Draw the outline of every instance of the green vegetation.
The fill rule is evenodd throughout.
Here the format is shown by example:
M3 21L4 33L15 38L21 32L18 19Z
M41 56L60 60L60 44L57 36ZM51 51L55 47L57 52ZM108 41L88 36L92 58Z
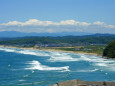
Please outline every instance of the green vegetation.
M17 45L26 44L47 44L52 43L59 44L64 43L71 44L76 43L83 44L81 43L86 44L107 44L113 40L115 40L115 36L64 36L62 37L28 37L18 38L7 40L0 41L0 44L8 45L19 44Z
M0 37L1 41L0 39L0 45L4 45L8 46L6 45L12 46L29 48L30 47L35 47L33 46L38 45L39 50L40 48L47 49L53 49L58 50L69 51L85 53L97 53L95 54L106 56L111 58L115 58L115 41L112 40L115 40L115 35L109 36L99 36L91 35L89 36L71 36L55 37L27 37L17 38L13 38L7 39L9 38L1 39ZM110 43L106 48L105 47L106 43L107 44ZM114 42L111 42L112 41Z
M103 53L104 48L105 50L105 45L91 45L87 46L81 47L79 51L82 51L88 53L95 53L99 55L102 55Z
M54 50L52 49L56 50L69 51L75 52L78 53L90 53L91 55L91 53L99 55L101 55L102 57L103 53L104 48L105 50L106 45L91 45L87 46L82 46L68 47L50 47L42 48L44 47L40 48L37 49L43 49L48 50L46 49Z
M115 40L113 41L104 49L103 56L105 56L111 58L115 58Z

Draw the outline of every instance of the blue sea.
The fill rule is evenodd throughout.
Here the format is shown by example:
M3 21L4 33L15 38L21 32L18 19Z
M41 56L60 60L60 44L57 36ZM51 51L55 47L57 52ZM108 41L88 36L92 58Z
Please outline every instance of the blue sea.
M11 48L2 48L1 46L0 51L0 86L48 86L54 84L58 82L67 81L65 80L80 79L86 81L115 81L115 60L108 59L104 59L98 56L88 55L81 54L77 54L62 52L57 52L38 50L25 49Z

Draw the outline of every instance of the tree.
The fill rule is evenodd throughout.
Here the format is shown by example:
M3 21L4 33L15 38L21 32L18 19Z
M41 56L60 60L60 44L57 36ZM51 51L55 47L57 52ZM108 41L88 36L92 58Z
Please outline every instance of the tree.
M113 41L109 44L108 44L104 50L103 55L104 56L111 58L115 58L115 40Z

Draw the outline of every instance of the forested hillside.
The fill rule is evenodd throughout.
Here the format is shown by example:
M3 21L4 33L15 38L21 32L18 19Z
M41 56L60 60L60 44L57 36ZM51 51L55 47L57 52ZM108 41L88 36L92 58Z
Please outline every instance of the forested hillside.
M107 44L111 42L113 40L115 40L115 36L105 36L101 35L103 36L91 35L93 36L90 35L88 36L70 36L56 37L26 37L18 38L14 38L7 40L2 40L1 39L0 44L6 44L10 45L15 44L44 44L53 43L57 44L66 43L70 44L75 43L82 43L86 44L87 43L92 44L90 43L95 44Z
M103 53L103 57L104 56L111 58L115 58L115 40L111 42L105 49Z

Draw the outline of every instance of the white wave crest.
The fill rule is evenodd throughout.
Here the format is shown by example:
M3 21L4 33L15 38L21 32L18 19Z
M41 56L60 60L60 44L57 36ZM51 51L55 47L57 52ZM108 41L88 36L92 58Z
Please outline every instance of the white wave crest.
M38 50L20 50L22 51L18 51L18 53L25 54L33 55L38 56L50 56L48 54L43 51L42 52Z
M31 52L27 50L21 50L23 51L18 51L18 53L25 54L34 55L38 55L34 52Z
M21 81L19 82L26 81L22 79L18 81Z
M75 72L94 72L98 70L99 69L94 69L92 70L79 70Z
M89 58L84 55L80 55L82 56L79 58L79 61L83 60L86 61L91 61L93 60Z
M67 53L61 53L57 52L53 52L52 51L51 56L48 60L52 62L63 62L74 61L78 61L78 59L76 58L74 58Z
M0 50L2 50L8 52L15 52L15 50L6 48L0 48Z
M76 55L78 54L75 55L67 53L55 52L48 52L36 50L21 49L7 48L0 48L0 50L2 50L6 52L12 52L24 54L39 56L46 56L50 57L48 60L48 61L53 62L63 62L78 61L82 61L91 62L91 66L94 66L99 67L103 69L104 68L108 70L115 71L115 60L107 59L102 58L98 56L88 55L80 54ZM40 70L63 70L61 69L65 70L68 69L68 66L62 67L50 67L39 64L39 62L35 63L38 65L36 67L34 63L34 69L38 69L37 68Z
M101 57L97 56L81 55L80 59L79 57L79 62L81 60L91 62L93 63L93 66L97 66L101 68L102 69L103 68L110 71L115 71L115 60L109 59L105 59Z
M54 70L65 71L69 71L69 66L59 67L51 67L44 65L43 65L38 61L30 61L25 64L30 64L30 67L29 68L25 68L25 69L36 70L40 70L47 71Z
M105 63L96 63L97 66L107 66L107 64Z
M21 49L8 48L0 48L0 50L2 50L6 52L13 52L23 54L33 55L38 56L50 56L48 54L42 51L37 50L33 50ZM37 52L36 53L36 51L37 51Z

